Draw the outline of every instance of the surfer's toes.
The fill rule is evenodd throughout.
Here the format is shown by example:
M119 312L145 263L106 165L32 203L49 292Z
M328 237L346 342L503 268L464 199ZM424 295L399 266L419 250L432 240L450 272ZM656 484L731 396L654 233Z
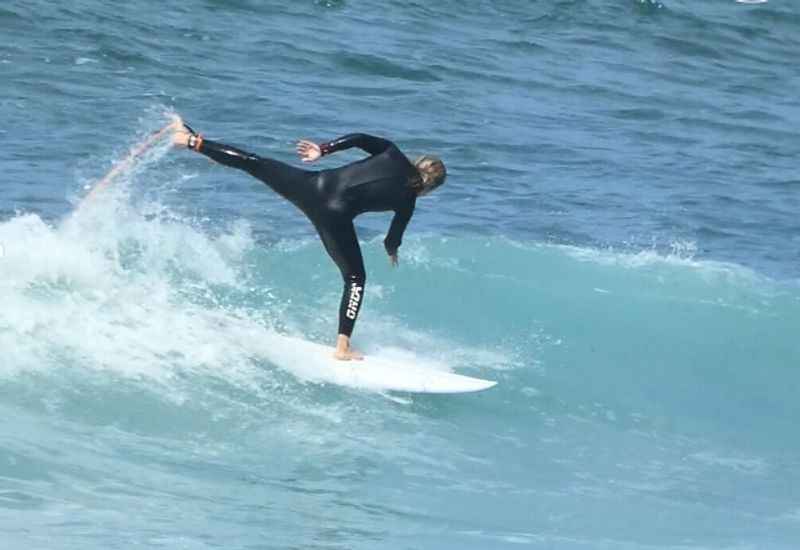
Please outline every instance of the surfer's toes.
M364 358L363 354L357 351L350 349L351 350L344 351L336 350L333 355L336 359L344 361L356 360L357 361L363 360Z

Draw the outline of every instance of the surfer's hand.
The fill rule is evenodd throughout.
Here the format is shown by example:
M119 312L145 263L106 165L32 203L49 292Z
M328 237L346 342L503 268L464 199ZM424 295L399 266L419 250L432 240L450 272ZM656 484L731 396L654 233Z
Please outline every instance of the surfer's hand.
M389 257L390 265L393 267L397 267L399 263L398 257L398 253L396 251L394 254L390 254Z
M322 155L320 147L317 144L307 140L300 140L296 146L296 150L303 162L313 162L319 159Z

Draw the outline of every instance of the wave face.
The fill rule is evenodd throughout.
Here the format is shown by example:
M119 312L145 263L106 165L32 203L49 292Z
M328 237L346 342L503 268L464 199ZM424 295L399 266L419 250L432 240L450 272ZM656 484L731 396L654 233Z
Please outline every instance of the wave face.
M387 267L380 239L363 243L371 278L356 341L369 353L388 348L409 350L467 373L499 380L498 388L468 397L390 396L310 383L270 361L275 331L324 342L334 333L340 282L314 239L257 245L247 221L205 229L201 220L186 219L122 184L55 226L30 213L0 222L0 238L5 243L0 318L0 408L2 412L0 518L10 548L101 547L130 540L153 546L197 548L267 544L276 547L406 547L512 547L517 544L579 548L719 547L721 540L786 549L798 531L796 422L800 409L796 397L800 351L793 329L800 323L800 292L740 267L648 252L629 254L557 245L527 244L501 237L412 236L404 246L401 269ZM160 175L158 154L132 180L139 186Z
M0 545L3 549L212 548L344 548L791 549L800 538L798 419L800 294L796 121L800 116L796 91L799 9L794 3L666 0L452 3L206 1L190 4L79 0L68 4L9 1L0 10L0 328ZM448 162L449 183L419 204L393 271L380 244L390 218L377 213L357 220L369 276L356 342L366 353L390 353L500 382L490 391L460 397L387 395L307 382L307 370L273 360L290 353L273 334L331 342L342 283L303 217L252 179L159 143L89 203L85 192L146 134L164 124L163 111L176 110L206 134L288 161L295 138L325 139L356 130L390 135L410 154L437 152ZM347 152L319 165L325 169L359 157Z

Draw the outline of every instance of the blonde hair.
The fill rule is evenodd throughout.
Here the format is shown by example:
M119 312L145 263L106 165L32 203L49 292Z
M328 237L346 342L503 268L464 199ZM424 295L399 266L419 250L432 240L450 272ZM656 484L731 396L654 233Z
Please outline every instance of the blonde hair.
M424 155L419 157L415 160L414 165L418 173L418 177L412 179L412 186L420 195L428 193L444 183L446 176L446 169L444 164L439 157L431 155Z

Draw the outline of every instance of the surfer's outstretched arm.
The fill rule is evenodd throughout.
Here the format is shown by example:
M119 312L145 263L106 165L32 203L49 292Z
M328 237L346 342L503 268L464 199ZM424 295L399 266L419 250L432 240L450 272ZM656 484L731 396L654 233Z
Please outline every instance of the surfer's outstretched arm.
M323 156L355 147L363 150L371 155L376 155L382 153L393 145L391 141L378 137L367 134L359 133L355 133L342 136L331 141L319 144L306 140L302 140L298 142L296 150L304 162L312 162Z
M393 145L390 141L383 138L361 133L354 133L345 135L320 145L321 152L323 156L355 147L359 148L372 155L379 154Z
M384 246L387 253L393 266L398 265L398 249L402 243L402 237L414 211L416 201L415 199L405 207L396 211L391 223L389 230L384 240Z

